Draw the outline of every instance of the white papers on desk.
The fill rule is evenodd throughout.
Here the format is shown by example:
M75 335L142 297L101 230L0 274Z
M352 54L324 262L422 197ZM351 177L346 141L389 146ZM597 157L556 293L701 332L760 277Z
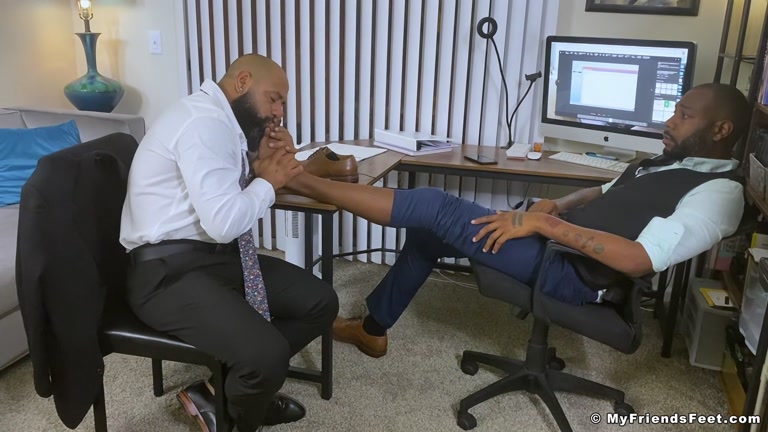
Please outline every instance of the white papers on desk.
M381 149L336 143L332 143L325 146L338 155L353 155L358 163L359 162L382 153L386 151L386 150ZM318 150L317 148L301 151L296 154L296 159L300 161L306 160L311 154Z

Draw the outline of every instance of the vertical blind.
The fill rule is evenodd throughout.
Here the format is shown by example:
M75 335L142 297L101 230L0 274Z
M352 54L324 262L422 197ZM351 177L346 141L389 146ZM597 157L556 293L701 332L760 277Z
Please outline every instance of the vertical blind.
M489 15L499 23L495 39L500 53L509 90L509 113L527 86L524 75L543 69L544 37L554 32L557 19L557 0L184 0L181 12L188 94L197 91L204 80L219 81L232 61L245 53L258 53L271 58L286 70L290 87L283 121L298 145L311 142L371 138L375 129L387 129L428 132L474 145L496 146L508 142L504 88L492 44L476 34L477 21ZM418 174L417 186L434 186L493 208L507 208L511 196L522 196L523 185L489 180ZM404 241L403 233L391 228L382 228L343 211L334 224L341 242L333 247L344 252L381 247L393 248ZM541 80L521 107L513 124L514 140L525 142L537 140ZM275 210L259 227L263 247L284 249L285 212ZM357 259L393 263L393 254L374 253ZM394 187L402 180L393 172L378 185Z

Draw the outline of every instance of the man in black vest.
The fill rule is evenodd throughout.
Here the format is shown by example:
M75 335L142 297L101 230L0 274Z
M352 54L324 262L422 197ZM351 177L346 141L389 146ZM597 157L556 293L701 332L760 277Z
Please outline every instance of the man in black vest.
M562 301L574 304L601 301L602 288L611 286L620 275L641 276L658 272L707 250L723 238L732 234L739 224L744 206L742 185L735 181L738 161L731 159L733 146L747 130L750 108L746 98L734 87L718 84L705 84L688 91L676 106L674 115L665 123L663 155L630 166L620 177L607 185L579 191L559 199L538 201L528 212L497 212L436 189L395 190L359 185L333 183L301 173L286 185L302 195L333 204L378 224L407 229L407 238L401 254L386 276L367 299L368 316L347 319L337 318L334 324L334 335L339 340L353 344L372 357L384 356L387 348L386 330L394 324L430 274L440 257L468 257L528 284L533 284L548 238L578 250L593 259L581 261L560 258L551 264L543 292Z

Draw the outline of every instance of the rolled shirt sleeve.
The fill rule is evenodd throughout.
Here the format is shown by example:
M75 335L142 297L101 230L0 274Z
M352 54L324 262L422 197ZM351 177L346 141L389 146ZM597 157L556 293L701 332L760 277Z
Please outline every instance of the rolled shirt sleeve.
M732 235L737 229L741 219L744 207L743 188L739 183L726 179L716 179L705 183L692 190L681 200L673 214L666 218L655 217L644 229L636 240L643 246L651 261L655 272L660 272L676 264L687 260L709 249L725 237Z

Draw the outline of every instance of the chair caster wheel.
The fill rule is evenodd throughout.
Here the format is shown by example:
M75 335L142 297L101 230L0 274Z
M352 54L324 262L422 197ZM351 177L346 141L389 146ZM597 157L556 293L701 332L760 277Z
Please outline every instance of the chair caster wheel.
M616 401L615 403L614 401L614 412L619 415L622 416L627 416L635 412L634 408L632 406L625 402L620 402Z
M564 360L558 357L556 357L549 360L548 367L550 370L561 371L565 368L566 365Z
M552 370L558 371L562 371L565 367L565 361L557 356L555 347L549 347L547 350L547 367Z
M467 412L459 412L458 414L457 425L463 430L471 430L477 426L477 421L475 417Z
M473 376L478 372L479 368L478 363L473 361L466 361L462 359L461 364L461 369L464 373L468 375Z

